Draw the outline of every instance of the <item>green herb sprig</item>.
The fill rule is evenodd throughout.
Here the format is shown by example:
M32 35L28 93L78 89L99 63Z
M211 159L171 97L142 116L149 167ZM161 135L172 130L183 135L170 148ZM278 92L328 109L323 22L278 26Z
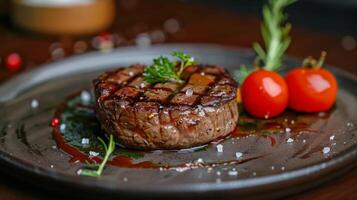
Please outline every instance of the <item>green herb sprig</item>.
M263 38L265 49L258 43L256 42L252 45L257 55L254 65L250 67L242 66L239 76L239 82L243 82L243 81L250 73L258 68L261 68L274 71L279 69L281 67L284 54L291 42L289 35L291 28L291 23L285 23L288 17L284 12L285 8L298 0L269 0L267 4L263 8L263 21L261 25L261 33ZM260 66L260 63L263 63L263 66Z
M177 63L178 65L177 61L170 61L167 57L163 56L161 56L153 60L153 64L150 66L145 68L144 73L144 80L149 83L153 84L158 83L163 83L172 81L175 82L181 82L181 75L185 68L196 63L194 59L194 58L189 55L179 51L174 51L171 55L179 59L180 64L177 70Z
M79 171L79 175L88 176L97 177L101 176L106 165L111 155L115 150L115 143L114 139L112 135L110 135L109 142L108 146L102 139L98 137L98 139L102 144L106 152L102 162L100 164L94 163L88 163L85 165L86 169L82 169Z

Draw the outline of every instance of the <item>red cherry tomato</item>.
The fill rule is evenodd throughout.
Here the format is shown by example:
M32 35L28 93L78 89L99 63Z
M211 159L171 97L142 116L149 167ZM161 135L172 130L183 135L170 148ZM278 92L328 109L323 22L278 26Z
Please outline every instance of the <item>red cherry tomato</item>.
M286 108L288 104L288 97L289 99L288 89L284 79L276 72L260 69L250 74L244 81L241 87L241 93L243 105L246 111L253 116L259 118L269 118L277 116L283 112Z
M288 86L290 99L289 100L289 107L297 111L302 112L321 112L329 110L333 105L336 100L338 85L337 87L337 82L333 74L327 70L322 68L309 68L299 67L301 68L296 68L290 71L286 77L286 82Z

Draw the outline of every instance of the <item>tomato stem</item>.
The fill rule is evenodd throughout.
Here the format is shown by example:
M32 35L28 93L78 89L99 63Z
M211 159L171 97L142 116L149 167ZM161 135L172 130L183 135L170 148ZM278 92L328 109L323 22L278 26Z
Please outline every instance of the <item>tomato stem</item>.
M321 68L323 66L327 55L327 52L326 51L322 51L320 56L319 60L317 60L311 56L308 57L304 59L303 63L303 67L312 68L316 68L314 69Z

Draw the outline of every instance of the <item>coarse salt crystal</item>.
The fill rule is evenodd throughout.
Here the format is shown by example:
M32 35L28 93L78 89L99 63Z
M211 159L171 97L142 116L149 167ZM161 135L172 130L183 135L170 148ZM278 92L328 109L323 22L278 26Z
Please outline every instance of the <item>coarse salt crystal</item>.
M60 127L60 131L63 133L64 132L66 128L66 124L61 124Z
M39 106L39 103L37 99L33 99L31 102L31 108L35 109L36 108Z
M287 143L292 143L294 140L295 139L289 138L288 137Z
M223 145L221 144L219 144L216 146L217 152L222 153L223 151Z
M100 154L97 152L93 151L89 151L89 155L92 157L98 156Z
M285 128L285 132L287 132L287 133L291 132L291 128L287 128L289 127Z
M81 103L85 104L89 104L91 99L91 95L88 91L84 90L83 90L80 95Z
M229 170L228 175L233 176L237 176L238 175L238 171L234 170L231 171L230 172Z
M204 163L203 159L202 158L198 158L196 162L197 163Z
M134 74L131 70L128 74L130 76L134 76Z
M217 176L220 176L221 174L220 170L219 172L218 170L216 173Z
M330 151L330 147L324 147L322 151L324 155L325 154L328 154Z
M237 159L240 159L243 155L244 154L240 152L236 152L235 155Z
M335 136L336 135L332 135L332 137L331 135L329 139L331 140L334 140Z
M188 96L192 96L193 94L193 90L191 89L187 89L186 92L187 97Z
M81 143L83 145L88 145L89 143L89 138L82 138Z

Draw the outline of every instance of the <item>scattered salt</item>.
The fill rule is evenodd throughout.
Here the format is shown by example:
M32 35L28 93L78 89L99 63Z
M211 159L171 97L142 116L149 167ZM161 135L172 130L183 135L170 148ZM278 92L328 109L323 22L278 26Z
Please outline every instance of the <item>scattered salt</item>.
M223 151L223 145L221 144L219 144L215 147L217 148L217 152L222 153Z
M128 74L130 76L134 76L134 74L131 70Z
M89 151L89 155L92 157L98 156L100 154L97 152L93 151Z
M281 170L284 171L285 169L284 165L283 167L282 165Z
M228 175L233 176L237 176L238 174L238 170L237 172L235 168L232 169L232 170L228 172Z
M253 172L252 175L255 176L258 174L255 172Z
M202 158L198 158L196 162L197 164L204 163L203 159Z
M142 88L146 87L145 86L145 83L140 83L139 87Z
M324 155L325 154L328 154L330 151L330 147L324 147L322 151Z
M50 165L50 168L54 168L54 165Z
M188 96L192 96L193 94L193 90L191 89L187 89L186 92L187 97Z
M331 137L330 135L330 140L334 140L335 136L336 135L332 135Z
M294 140L295 139L289 138L288 137L287 143L292 143Z
M219 172L218 170L216 173L217 176L220 176L221 174L220 170Z
M287 128L289 127L285 128L285 132L287 132L287 133L291 132L291 128Z
M306 143L306 140L305 139L301 142Z
M237 159L240 159L243 155L244 154L240 152L236 152L235 155Z
M82 138L81 143L83 145L88 145L89 143L89 138Z
M63 133L64 132L66 128L66 124L61 124L60 127L60 131Z
M125 182L129 181L128 180L128 178L124 177L123 180Z
M33 99L31 102L31 108L35 109L38 108L39 104L39 103L37 99Z
M77 172L76 171L77 175L81 175L82 171L82 169L79 169Z
M84 90L83 90L80 95L81 103L85 104L85 105L90 103L91 97L91 95L88 91Z
M275 167L273 166L271 166L271 170L275 170Z

